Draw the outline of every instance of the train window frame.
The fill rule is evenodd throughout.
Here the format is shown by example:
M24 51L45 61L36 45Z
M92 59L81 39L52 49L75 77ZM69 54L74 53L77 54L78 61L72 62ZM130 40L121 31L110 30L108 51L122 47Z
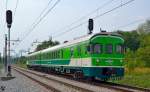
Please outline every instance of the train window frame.
M105 53L108 54L112 54L113 52L113 44L106 44L105 47ZM108 46L111 46L111 53L108 49Z

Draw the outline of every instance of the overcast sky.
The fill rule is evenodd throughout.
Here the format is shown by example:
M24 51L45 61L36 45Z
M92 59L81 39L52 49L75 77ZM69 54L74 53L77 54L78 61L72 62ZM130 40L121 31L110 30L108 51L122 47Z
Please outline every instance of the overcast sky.
M36 46L32 47L31 43L36 40L41 41L48 40L51 35L53 39L62 42L66 40L71 40L74 38L82 36L87 34L87 23L85 23L88 19L88 18L92 18L112 9L117 6L130 0L60 0L60 1L52 10L35 28L28 36L20 43L14 44L16 45L11 45L11 49L13 49L17 52L22 49L28 50L26 49L31 48L33 49ZM6 4L8 9L12 10L14 15L13 18L13 22L11 30L11 39L14 40L18 38L20 39L24 38L29 31L31 31L31 26L46 6L50 0L18 0L18 4L15 12L15 9L17 0L1 0L0 7L0 51L3 52L4 44L4 36L7 32L7 28L5 22L5 18ZM143 22L150 17L150 11L149 13L150 5L150 0L136 0L131 3L107 14L98 18L94 19L95 23L94 24L94 33L99 32L100 27L110 32L119 29L127 31L129 31L137 28L138 25ZM76 26L83 23L84 23L84 24L77 28L67 33L61 34L63 32L67 31L71 28ZM57 1L58 0L53 0L47 9L47 10L51 8ZM88 14L98 8L98 7L102 7L102 8L98 10L87 16L87 14ZM136 23L128 26L122 27L135 21L139 21ZM69 25L78 20L76 23L71 26L67 26ZM79 20L82 16L82 20Z

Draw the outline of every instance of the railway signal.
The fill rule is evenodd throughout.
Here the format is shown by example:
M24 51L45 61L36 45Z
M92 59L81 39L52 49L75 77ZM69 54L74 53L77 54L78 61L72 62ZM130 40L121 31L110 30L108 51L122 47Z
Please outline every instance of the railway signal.
M88 34L92 34L94 26L94 22L93 19L89 19L88 24L89 22L88 27L89 31Z
M7 10L6 13L6 17L7 27L10 28L11 28L12 20L12 11L11 10Z
M11 10L7 10L6 13L6 19L8 31L8 63L9 61L8 65L9 64L7 68L8 69L8 73L7 76L11 76L11 72L10 63L10 30L12 22L12 11Z

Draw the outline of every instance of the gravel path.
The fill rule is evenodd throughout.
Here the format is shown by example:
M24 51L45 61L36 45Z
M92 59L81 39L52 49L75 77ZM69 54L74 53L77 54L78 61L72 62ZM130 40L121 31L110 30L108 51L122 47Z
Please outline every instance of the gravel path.
M4 81L0 80L0 92L51 92L49 91L45 88L42 86L41 86L37 83L31 80L24 76L19 74L18 72L12 71L13 76L17 77L15 78L10 80ZM1 76L3 75L1 74L0 74ZM1 89L4 88L4 90Z

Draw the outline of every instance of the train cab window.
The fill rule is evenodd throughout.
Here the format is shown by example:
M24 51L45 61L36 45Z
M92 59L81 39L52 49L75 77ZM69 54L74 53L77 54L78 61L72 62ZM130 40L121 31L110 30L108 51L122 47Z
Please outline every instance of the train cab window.
M102 45L98 44L96 44L92 47L94 47L93 50L94 48L94 53L99 54L97 53L102 53Z
M90 52L90 46L87 46L87 51Z
M124 49L123 45L117 45L116 48L116 52L119 53L124 53Z
M87 46L87 50L89 53L93 53L93 44L92 46L91 44Z
M110 54L113 53L113 45L109 44L110 45L106 45L106 53Z

